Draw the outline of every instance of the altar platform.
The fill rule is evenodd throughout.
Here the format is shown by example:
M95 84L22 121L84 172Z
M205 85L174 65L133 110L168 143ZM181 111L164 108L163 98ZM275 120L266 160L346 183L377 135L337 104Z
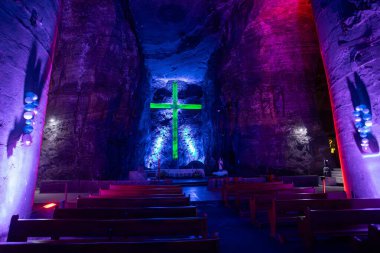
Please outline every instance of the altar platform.
M160 173L162 179L162 175L163 176L171 178L203 178L205 177L205 173L203 169L162 169L161 168Z

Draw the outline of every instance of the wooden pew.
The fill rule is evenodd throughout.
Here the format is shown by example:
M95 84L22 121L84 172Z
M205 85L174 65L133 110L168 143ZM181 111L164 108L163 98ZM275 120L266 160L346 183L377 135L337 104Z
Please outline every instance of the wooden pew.
M108 186L110 190L121 190L140 189L175 189L179 190L178 189L182 190L182 187L178 185L116 185L112 184Z
M56 208L54 211L53 218L56 219L124 219L147 218L165 218L188 217L197 217L197 210L195 206L180 206L178 207L153 207L131 208L117 209L119 208Z
M317 236L353 236L368 235L368 226L372 223L380 223L380 208L349 209L333 210L312 210L308 207L305 212L305 217L301 218L300 225L299 223L300 234L303 238L306 246L312 246Z
M368 242L369 248L372 248L379 249L380 245L380 224L369 224L368 229Z
M99 192L99 196L110 197L118 197L122 196L127 197L139 196L150 197L182 197L185 195L181 192L177 193L168 193L164 191L149 190L136 190L132 191L114 190L106 190L100 189Z
M62 237L79 238L98 238L110 239L108 240L130 237L142 237L144 238L169 236L174 238L194 236L201 238L207 238L207 221L206 217L165 218L130 219L122 220L101 220L79 219L19 219L18 215L14 215L11 220L7 241L10 242L26 242L29 237L49 237L57 240Z
M23 242L13 243L0 243L0 252L3 253L60 253L105 253L109 252L116 253L145 253L149 252L160 253L217 253L219 250L219 238L210 238L208 239L171 240L148 241L140 242L74 242L66 243L63 241L54 241L34 243L27 243Z
M251 198L249 203L250 213L251 222L256 223L257 221L257 213L261 211L267 213L271 209L273 200L275 199L280 200L303 199L327 199L327 193L301 193L285 191L279 191L275 192L272 192L264 194L258 194Z
M237 182L235 183L225 184L222 189L222 197L225 206L229 206L228 200L229 202L230 197L236 197L238 191L250 189L258 189L275 185L280 185L284 184L281 182L269 182L261 183L241 182Z
M77 207L80 208L121 208L138 207L161 206L186 206L190 204L190 198L188 197L164 198L166 197L144 198L102 198L91 197L87 198L79 198L77 201Z
M275 198L278 200L282 200L301 199L326 199L328 198L328 194L326 193L311 193L293 192L287 192L279 191L281 192L277 192Z
M244 208L245 205L247 210L249 209L249 205L250 199L254 198L257 195L268 195L272 194L274 197L277 193L281 192L288 193L314 193L315 191L314 187L301 187L293 188L293 184L280 184L276 185L271 185L263 187L256 189L251 189L247 190L237 191L236 196L235 205L239 211L240 213Z
M152 194L181 194L183 193L182 189L178 188L167 188L169 189L163 188L159 188L145 189L141 188L133 189L135 188L131 188L129 189L101 189L101 191L118 192L123 193L121 192L128 193L133 193Z
M270 225L270 230L271 236L275 237L278 235L277 230L278 224L283 222L296 224L300 217L305 216L305 211L307 207L314 209L324 209L329 210L350 209L375 208L380 208L380 199L309 199L287 200L276 200L276 199L272 201L272 206L268 214L269 221Z

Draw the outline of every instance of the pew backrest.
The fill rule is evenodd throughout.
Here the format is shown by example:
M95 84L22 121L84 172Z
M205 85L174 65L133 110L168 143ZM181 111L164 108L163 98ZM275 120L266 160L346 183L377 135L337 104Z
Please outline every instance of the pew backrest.
M373 247L370 248L378 248L380 245L380 223L376 224L369 224L368 229L368 235L369 245Z
M207 222L206 217L165 218L130 219L122 220L100 220L78 219L36 219L32 220L26 219L23 220L18 218L18 214L12 217L7 242L23 242L27 241L28 237L50 237L56 240L63 237L77 238L89 237L93 237L97 238L101 237L110 239L114 238L134 236L145 236L149 237L162 236L172 236L179 237L196 236L207 237Z
M90 198L79 198L77 201L77 208L92 208L97 207L120 208L135 207L164 206L186 206L190 204L190 198L188 197L164 198L166 197L150 198Z
M295 213L293 212L298 212L302 214L304 213L306 207L313 209L326 209L330 210L339 209L351 209L374 208L380 208L380 199L299 199L295 200L273 200L272 209L277 214L285 214L288 212Z
M110 184L109 187L110 190L121 190L140 189L178 189L182 190L182 187L178 185L120 185Z
M327 210L312 210L308 207L305 212L305 217L301 218L299 226L300 232L304 239L305 245L309 247L312 246L317 235L332 236L353 236L368 235L368 226L372 223L380 223L380 208L349 209Z
M353 225L365 225L365 229L368 229L368 225L372 223L380 223L380 208L349 209L327 210L314 210L307 208L305 212L305 219L310 219L310 223L314 231L319 230L323 231L331 229L334 230L338 230L343 227L345 228L349 227Z
M300 199L327 199L327 196L329 196L325 193L301 193L287 192L283 192L281 191L276 193L275 199L279 200L283 200Z
M125 208L121 209L117 208L57 208L54 210L53 217L55 219L124 219L147 218L158 218L191 217L197 217L197 208L194 206L180 206L178 207L154 207L132 208Z
M277 228L279 220L285 220L288 222L291 220L295 221L299 218L305 216L305 212L306 208L322 210L356 209L371 208L380 208L380 199L302 199L280 200L274 199L272 202L272 206L268 214L269 221L270 225L271 235L274 236L277 234Z
M227 184L223 186L222 191L222 198L226 206L228 205L228 201L231 196L236 197L240 192L245 191L250 191L260 189L264 190L273 189L277 186L279 185L283 185L283 183L281 182L274 182L256 183L242 182L238 182L240 183Z
M141 197L182 197L185 195L181 192L177 193L166 193L162 191L126 191L104 190L100 189L99 192L99 196L108 197L136 197L140 196Z
M135 194L137 193L142 194L183 194L183 193L182 189L172 188L165 189L161 188L143 189L137 189L131 188L129 189L120 189L116 190L110 189L109 190L105 189L100 189L99 192L108 192L118 194L130 194L128 193Z

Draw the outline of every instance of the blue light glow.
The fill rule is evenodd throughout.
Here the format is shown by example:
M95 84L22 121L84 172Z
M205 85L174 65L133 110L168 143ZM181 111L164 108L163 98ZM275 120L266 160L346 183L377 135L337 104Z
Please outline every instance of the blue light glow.
M157 168L158 166L158 161L160 158L162 152L163 146L167 141L168 137L170 134L169 129L164 127L165 128L161 128L159 133L155 135L155 139L151 148L149 155L145 157L145 167L150 168Z
M183 143L184 141L184 146L187 147L188 154L190 159L189 160L191 161L196 160L200 160L198 149L196 148L196 144L192 135L191 130L189 126L185 126L181 132L181 139Z

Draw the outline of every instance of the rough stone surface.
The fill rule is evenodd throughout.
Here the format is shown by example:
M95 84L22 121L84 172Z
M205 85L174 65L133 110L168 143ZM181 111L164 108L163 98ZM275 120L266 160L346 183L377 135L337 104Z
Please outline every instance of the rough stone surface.
M354 197L380 197L380 173L378 166L380 162L379 147L380 128L378 123L380 111L380 1L369 0L365 1L350 0L346 1L335 0L329 1L313 0L313 7L323 59L329 82L329 88L332 100L334 120L338 141L346 191ZM373 124L369 138L369 150L364 150L361 145L361 138L355 127L353 112L356 106L362 104L366 105L372 115Z
M51 83L39 174L40 179L115 179L127 177L128 171L132 169L136 155L135 136L133 129L137 129L139 110L142 106L139 98L140 77L143 70L131 16L129 12L129 7L124 1L100 0L89 1L85 0L63 0L62 18L57 45Z
M35 187L45 113L47 101L48 83L50 76L56 36L56 29L59 6L59 0L43 0L39 1L0 1L0 240L4 240L12 214L19 214L21 218L28 218L31 210ZM24 93L29 91L36 93L39 97L39 106L32 135L32 146L23 146L21 142L25 120L23 119Z
M329 159L328 137L334 136L325 79L310 5L307 0L250 1L246 0L211 1L202 0L186 1L162 0L95 1L89 6L85 0L64 0L63 4L62 21L53 74L40 170L40 177L45 179L94 178L113 179L126 177L129 170L139 167L157 169L159 163L161 168L190 167L194 164L204 164L207 173L217 169L216 161L222 156L226 168L232 174L250 175L265 173L275 169L280 174L298 174L321 173L324 159ZM179 115L179 162L172 161L172 114L170 110L149 109L150 102L161 102L170 103L172 99L172 84L176 80L179 85L179 103L193 103L202 104L202 111L180 110Z
M220 18L215 16L215 3L211 1L197 0L193 1L155 0L131 0L131 9L136 23L136 27L143 51L150 87L149 94L146 98L143 115L140 125L143 133L141 142L145 149L140 153L144 159L144 166L153 169L157 169L160 162L161 168L170 168L190 166L192 161L196 161L206 164L209 168L216 164L213 160L213 153L215 142L214 130L211 124L213 116L214 86L213 80L207 77L208 63L210 57L217 47L219 42L218 24L212 23ZM174 81L178 81L179 97L179 103L191 103L202 104L202 110L179 110L179 131L179 157L178 162L172 159L172 110L151 110L148 105L152 102L159 102L172 103L172 85Z
M215 54L217 87L220 97L218 108L219 114L215 125L219 127L219 152L224 159L224 164L231 168L235 168L237 173L247 175L267 173L273 170L281 174L299 174L320 173L324 159L330 159L328 140L329 135L333 136L332 123L326 84L310 2L306 0L297 0L253 1L244 0L240 1L228 1L218 7L223 10L224 20L221 50Z

